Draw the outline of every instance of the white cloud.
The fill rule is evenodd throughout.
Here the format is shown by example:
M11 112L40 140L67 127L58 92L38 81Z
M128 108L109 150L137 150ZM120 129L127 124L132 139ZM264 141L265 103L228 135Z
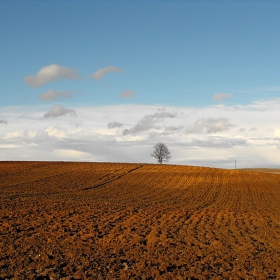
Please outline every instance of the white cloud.
M44 114L44 118L50 118L59 117L64 115L69 114L73 116L73 115L77 115L76 114L75 110L69 109L64 108L62 105L57 105L53 107L52 107L49 112L48 112Z
M233 127L233 125L229 123L228 119L224 118L203 118L198 120L193 124L193 126L185 131L187 132L185 133L214 133L221 132Z
M73 93L73 91L55 91L52 89L51 89L46 92L41 94L39 97L42 101L49 101L57 98L58 97L62 97L66 96L66 97L70 98Z
M14 149L19 147L19 145L11 144L0 144L0 149Z
M145 116L137 122L137 124L130 128L123 131L123 135L126 135L136 133L141 133L141 132L149 130L153 128L156 128L156 124L158 120L168 118L175 118L177 114L168 112L163 108L161 108L155 113L151 115L147 115Z
M88 160L91 156L91 154L75 150L67 149L55 149L57 150L53 150L51 153L57 157L61 158L63 160Z
M13 131L8 133L8 134L3 137L3 139L10 139L19 138L24 136L24 130L20 129L20 130Z
M53 81L57 79L74 79L78 77L77 71L74 69L72 69L55 64L45 66L40 69L35 75L30 75L24 78L24 81L31 87L37 88L38 87L42 85Z
M106 67L102 69L98 70L92 74L92 77L97 80L99 80L105 75L112 72L123 72L123 69L113 66L109 66L107 67Z
M226 100L224 99L228 99L232 97L232 94L228 93L217 93L212 96L212 100L215 101L220 102Z
M28 137L31 138L35 138L37 136L37 132L35 131L28 131L27 134Z
M133 98L134 97L136 93L134 91L130 90L126 90L122 92L121 92L119 96L120 98L131 97Z
M67 132L66 134L65 130L54 127L48 127L45 129L45 133L46 132L48 136L59 138L63 138L67 137Z
M241 138L233 137L220 137L222 136L214 137L211 136L206 138L200 139L192 139L185 142L184 145L190 148L196 147L201 148L208 148L223 149L227 149L232 148L236 146L244 146L248 144L246 140Z

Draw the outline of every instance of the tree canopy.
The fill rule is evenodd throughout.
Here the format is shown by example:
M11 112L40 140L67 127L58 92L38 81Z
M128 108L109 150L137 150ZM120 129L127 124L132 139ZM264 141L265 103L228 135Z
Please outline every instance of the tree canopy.
M151 157L152 156L157 159L158 163L161 164L164 162L166 162L171 158L171 154L169 150L165 144L161 142L155 144L153 153L151 153Z

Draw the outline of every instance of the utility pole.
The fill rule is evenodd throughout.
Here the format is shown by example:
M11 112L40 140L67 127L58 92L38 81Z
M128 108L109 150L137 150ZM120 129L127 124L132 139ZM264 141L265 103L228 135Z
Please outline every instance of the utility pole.
M236 168L236 159L235 161L235 170Z

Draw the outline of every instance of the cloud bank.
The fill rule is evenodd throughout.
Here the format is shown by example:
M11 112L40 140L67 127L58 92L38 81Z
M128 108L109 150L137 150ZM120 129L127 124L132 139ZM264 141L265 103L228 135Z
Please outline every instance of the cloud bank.
M154 159L150 155L155 143L162 142L166 144L171 152L172 156L171 164L181 164L233 168L236 159L238 168L255 167L279 167L280 163L280 99L259 101L246 105L237 105L233 106L219 105L204 107L185 107L130 105L100 106L90 107L77 107L74 111L58 105L48 111L46 104L39 107L28 106L1 107L1 115L3 120L8 120L9 125L2 125L0 132L0 151L2 160L59 160L135 162L142 162L155 163ZM41 118L47 110L46 116Z
M24 78L24 81L31 87L37 88L44 84L49 83L57 79L74 79L78 77L77 71L74 69L72 69L55 64L45 66L40 69L35 75L30 75Z
M92 76L95 80L99 80L105 75L109 73L116 72L114 73L123 72L123 69L113 66L109 66L107 67L106 67L102 69L98 70L92 74Z

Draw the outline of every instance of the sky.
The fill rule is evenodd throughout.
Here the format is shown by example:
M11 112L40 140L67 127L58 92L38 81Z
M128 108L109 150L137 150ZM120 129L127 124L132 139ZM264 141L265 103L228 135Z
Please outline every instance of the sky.
M0 4L0 84L0 161L18 160L120 162L156 163L151 154L156 143L163 142L171 152L170 164L196 165L224 168L238 168L269 167L280 168L280 1L273 0L267 1L240 0L226 1L140 0L70 1L2 0Z

